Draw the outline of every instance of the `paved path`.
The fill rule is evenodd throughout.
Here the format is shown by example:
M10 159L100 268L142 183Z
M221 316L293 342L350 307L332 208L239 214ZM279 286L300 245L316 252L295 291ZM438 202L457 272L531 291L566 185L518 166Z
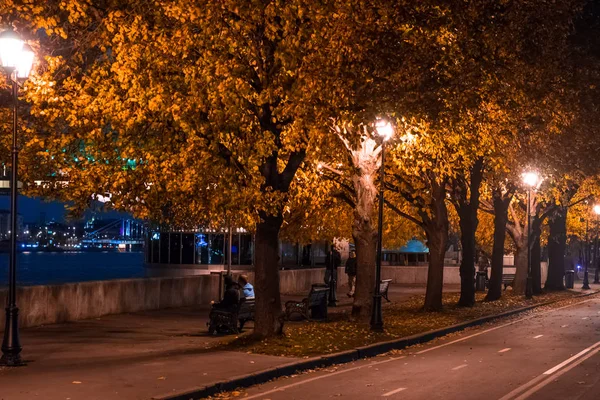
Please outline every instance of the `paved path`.
M537 400L600 399L600 297L595 296L580 304L546 312L542 312L472 329L396 355L374 358L280 380L248 389L246 400L255 399L288 400L340 398L347 399L409 399L416 400L449 399L474 400L487 399L516 400L533 399Z
M46 400L63 399L81 400L143 399L209 384L235 376L250 373L291 362L293 358L276 357L225 351L215 351L212 347L225 338L207 336L206 329L208 306L106 316L96 319L24 329L20 332L24 359L28 361L27 367L12 369L0 368L0 400L28 400L37 398ZM424 288L410 288L391 286L390 297L393 301L401 301L415 294L424 293ZM350 312L351 301L342 287L339 294L340 307L330 308L330 312ZM300 299L304 296L285 296L282 300ZM458 287L449 287L447 291L457 291Z

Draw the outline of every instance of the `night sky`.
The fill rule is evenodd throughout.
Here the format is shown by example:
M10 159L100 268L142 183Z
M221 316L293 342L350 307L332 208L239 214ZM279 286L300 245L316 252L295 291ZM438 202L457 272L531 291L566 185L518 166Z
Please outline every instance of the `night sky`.
M18 203L18 213L23 216L24 223L31 223L36 224L40 223L40 217L41 213L45 213L45 222L49 222L53 220L59 222L63 222L66 214L65 203L53 201L52 202L46 201L40 198L32 198L23 196L19 196ZM7 195L0 195L0 209L5 210L10 210L10 197ZM101 213L102 217L106 218L129 217L128 214L113 211L109 212Z

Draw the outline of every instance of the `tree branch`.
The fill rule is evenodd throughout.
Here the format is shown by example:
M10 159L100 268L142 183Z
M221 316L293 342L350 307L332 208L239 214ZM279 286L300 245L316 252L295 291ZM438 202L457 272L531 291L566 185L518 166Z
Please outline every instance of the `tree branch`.
M402 211L397 207L393 204L387 200L384 199L384 203L397 214L402 217L414 223L420 227L424 229L425 226L423 222L418 220L418 219Z

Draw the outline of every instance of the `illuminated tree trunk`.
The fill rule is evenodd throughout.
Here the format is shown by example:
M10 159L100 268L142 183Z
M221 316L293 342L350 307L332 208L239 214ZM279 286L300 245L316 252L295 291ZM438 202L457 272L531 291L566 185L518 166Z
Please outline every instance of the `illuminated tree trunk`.
M565 290L563 279L564 275L565 256L567 235L567 229L566 225L568 208L563 206L559 206L549 220L549 225L550 233L548 241L548 252L549 262L547 279L545 285L545 290Z
M255 282L256 298L255 327L254 334L260 337L264 337L281 333L282 327L279 317L281 313L280 285L279 280L279 260L278 241L279 233L283 220L282 216L268 216L260 212L262 221L257 225L255 239Z
M368 322L371 314L375 282L375 269L377 237L377 232L373 229L371 220L363 218L355 212L355 218L353 226L353 236L357 258L357 268L356 285L352 310L352 316L357 320L361 322Z
M528 267L527 262L527 234L528 230L527 223L521 225L518 215L510 203L509 210L513 217L513 221L507 225L507 231L514 243L515 248L514 259L514 266L516 269L513 291L518 294L524 294L526 287L527 272Z
M373 218L375 210L375 203L379 192L375 182L375 177L381 166L381 145L367 131L364 126L360 128L348 126L336 126L335 131L348 152L349 158L352 164L354 173L351 177L353 200L348 202L353 206L353 218L352 232L356 250L357 262L356 288L354 294L352 313L353 318L360 322L368 322L371 315L375 282L376 255L377 241L377 232L373 225ZM361 139L357 146L346 139L350 135L360 135ZM333 168L328 169L335 172Z
M520 240L518 246L515 241L516 250L514 256L514 262L516 270L516 274L513 289L516 294L525 294L527 274L527 250L524 238Z
M492 301L500 299L502 294L502 281L504 258L504 252L506 233L506 229L508 221L508 208L513 195L504 196L500 189L495 189L493 196L494 218L494 237L491 264L491 274L488 293L485 299L487 301Z
M542 220L540 219L538 215L532 216L532 227L531 250L532 275L533 281L533 294L538 295L542 293L541 278L541 245L540 241Z
M446 205L446 195L445 184L440 185L434 185L434 189L432 195L432 204L433 212L431 216L424 212L420 212L423 219L427 238L427 243L429 250L429 263L427 284L424 308L425 311L440 311L442 307L444 264L445 253L448 245L448 237L449 223Z

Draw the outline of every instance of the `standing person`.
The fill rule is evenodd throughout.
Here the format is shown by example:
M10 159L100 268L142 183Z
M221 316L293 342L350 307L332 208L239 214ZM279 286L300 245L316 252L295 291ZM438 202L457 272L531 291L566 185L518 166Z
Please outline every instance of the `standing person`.
M345 271L348 277L348 291L347 296L353 298L356 285L357 263L355 251L352 250L346 263L345 267Z
M238 279L238 283L242 290L243 297L246 298L254 298L255 296L253 285L248 282L248 276L246 275L240 275Z
M329 285L330 292L329 293L329 303L328 305L333 307L336 306L337 300L336 292L337 278L337 269L341 263L341 254L336 249L334 244L332 244L328 252L325 260L326 264L325 283Z

